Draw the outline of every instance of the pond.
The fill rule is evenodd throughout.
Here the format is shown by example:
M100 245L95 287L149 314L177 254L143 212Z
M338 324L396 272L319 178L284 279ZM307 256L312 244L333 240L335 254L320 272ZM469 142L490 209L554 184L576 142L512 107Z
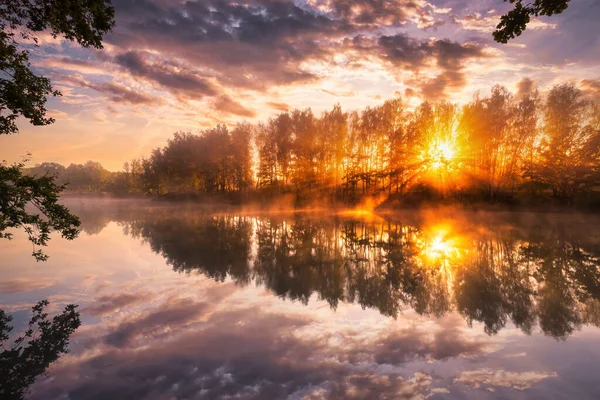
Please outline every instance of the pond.
M53 313L70 303L78 303L83 323L71 339L71 350L31 387L31 399L426 399L527 399L531 398L600 399L600 218L594 215L511 212L478 212L444 209L399 212L383 215L361 212L326 211L266 213L149 202L72 200L71 209L82 218L82 233L73 243L54 237L46 251L50 261L38 264L30 255L32 246L18 233L13 241L0 241L0 307L12 313L16 332L25 328L33 303L48 298Z

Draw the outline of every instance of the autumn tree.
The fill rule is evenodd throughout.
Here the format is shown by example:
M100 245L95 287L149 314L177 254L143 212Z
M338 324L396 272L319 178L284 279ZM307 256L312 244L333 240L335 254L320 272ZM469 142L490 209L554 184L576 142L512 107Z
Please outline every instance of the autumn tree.
M322 153L323 166L321 166L323 173L323 182L325 186L329 188L333 187L336 194L337 188L341 186L342 178L345 174L344 169L345 164L348 129L347 114L343 112L341 107L338 103L331 111L325 111L319 120L319 141Z
M583 93L572 84L556 85L547 96L544 113L543 126L544 135L539 150L541 160L530 176L531 180L550 189L555 197L563 201L570 201L576 192L588 190L597 183L595 172L597 165L597 153L598 135L594 120L590 120L590 103L583 98Z
M510 158L515 155L509 153L510 146L506 144L510 135L511 123L514 116L513 96L505 87L497 85L492 88L491 96L486 98L477 97L463 108L459 128L461 135L461 146L466 149L466 163L469 167L472 177L479 181L484 185L488 195L492 198L507 185L508 177L507 167L510 163Z

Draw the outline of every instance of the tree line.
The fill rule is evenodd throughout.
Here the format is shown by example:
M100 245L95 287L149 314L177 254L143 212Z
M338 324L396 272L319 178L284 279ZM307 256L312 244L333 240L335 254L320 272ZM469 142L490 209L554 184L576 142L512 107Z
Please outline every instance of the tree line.
M267 121L255 124L240 124L231 129L223 125L197 133L176 132L164 147L154 149L149 156L127 162L121 172L111 173L96 162L66 167L45 162L29 171L34 174L50 173L57 175L60 182L68 182L72 191L164 196L181 195L227 195L243 199L251 196L274 197L291 194L297 199L328 199L356 202L367 196L383 196L393 199L429 196L463 199L508 199L553 198L566 203L579 199L597 198L600 187L600 105L585 98L584 93L571 83L554 86L544 97L535 89L531 93L515 95L503 86L495 85L487 97L476 94L468 104L461 106L444 101L437 103L423 102L415 108L399 97L359 111L346 112L338 105L316 116L310 108L283 112Z

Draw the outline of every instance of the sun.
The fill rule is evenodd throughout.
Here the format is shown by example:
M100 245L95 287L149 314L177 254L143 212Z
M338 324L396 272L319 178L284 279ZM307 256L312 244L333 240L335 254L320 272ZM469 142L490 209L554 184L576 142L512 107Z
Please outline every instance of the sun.
M443 141L432 144L428 152L428 157L431 161L431 165L434 169L438 169L444 167L448 167L449 163L454 159L455 155L455 151L454 147L452 143L448 141Z

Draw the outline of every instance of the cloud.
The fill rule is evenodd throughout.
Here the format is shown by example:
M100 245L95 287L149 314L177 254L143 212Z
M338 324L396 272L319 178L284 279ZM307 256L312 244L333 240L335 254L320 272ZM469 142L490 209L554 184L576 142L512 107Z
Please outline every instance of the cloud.
M279 102L267 102L266 104L271 108L278 111L286 111L292 108L291 107L291 106L285 103Z
M87 86L108 96L111 101L118 103L128 103L136 105L147 105L158 104L159 100L148 95L133 90L125 86L116 83L108 82L109 83L90 84Z
M496 27L500 20L500 16L495 13L488 13L488 15L483 15L477 12L465 15L461 18L456 15L451 15L450 20L452 22L459 25L462 29L467 30L478 31L484 33L491 33L496 30ZM557 25L555 24L548 23L538 19L534 19L527 25L527 29L531 30L550 29L555 29Z
M336 78L332 74L336 68L361 70L369 61L376 68L389 74L389 79L413 86L423 98L434 100L445 98L450 92L462 89L468 82L463 71L464 63L483 56L482 48L468 43L463 44L445 39L417 39L414 32L441 26L448 17L451 7L433 5L424 0L371 0L367 2L355 0L247 0L239 2L224 0L194 0L183 2L169 2L161 0L116 0L114 4L116 11L116 27L106 38L106 51L91 53L99 60L97 64L76 58L49 62L54 68L93 74L117 75L126 87L142 87L170 93L175 103L207 99L204 104L233 116L251 118L257 117L259 113L231 98L233 91L252 98L286 86L314 85ZM137 104L151 104L157 100L144 93L124 93L121 89L87 79L97 90L109 95L114 102ZM328 90L322 91L335 96L356 97L356 86L349 83L344 94ZM174 107L187 107L186 103Z
M172 93L175 97L196 99L200 99L206 96L213 96L217 94L216 88L205 78L180 66L168 63L164 61L150 62L151 56L146 53L131 51L119 54L115 58L115 62L126 69L132 76L145 79L151 84L157 84L160 88L165 89Z
M320 80L324 77L309 70L316 61L332 66L336 64L335 53L345 50L343 43L350 41L357 43L365 38L375 44L361 49L368 56L379 56L394 67L410 65L413 72L417 72L431 56L436 58L446 74L437 78L437 95L442 96L444 88L464 86L464 78L456 79L459 67L442 64L481 55L475 46L459 44L445 40L423 41L413 39L405 33L392 36L381 36L382 27L398 28L410 22L423 29L441 25L437 15L446 15L450 10L419 0L374 0L367 2L352 0L314 0L303 2L288 0L253 0L238 2L212 0L175 3L147 0L136 7L132 0L120 0L115 3L118 21L114 32L107 36L107 41L121 52L115 58L115 62L134 76L156 83L175 94L182 90L193 96L223 96L214 86L260 91L265 91L274 86L305 84ZM149 9L140 12L143 4ZM238 109L246 116L251 114Z
M139 48L152 49L154 54L165 59L180 59L197 66L210 69L218 78L222 84L259 88L267 83L276 84L287 84L316 78L299 68L299 63L310 58L323 56L328 52L316 42L320 35L336 33L345 29L342 23L310 9L303 9L291 1L273 1L265 0L240 3L221 1L193 1L169 5L165 3L152 3L153 13L137 13L137 8L128 1L120 1L115 4L118 19L115 32L106 38L111 44L120 48Z
M517 84L517 90L516 97L521 98L527 97L528 96L532 94L535 89L535 83L532 79L528 78L522 78Z
M412 82L419 87L422 97L427 100L440 100L446 97L448 89L460 90L466 86L467 81L464 71L466 61L487 57L481 47L473 44L462 44L448 40L417 40L403 34L392 36L382 36L378 41L379 48L383 51L379 55L396 67L410 70L416 73L434 63L439 73L433 78L417 76Z
M108 71L97 63L79 59L66 57L59 58L47 58L40 64L46 68L51 68L55 70L64 70L73 71L84 74L98 74L103 75L108 74Z
M336 97L352 97L356 96L356 93L354 91L340 92L336 92L324 89L321 89L322 92L329 94Z
M244 117L252 118L256 116L256 112L245 107L240 103L234 100L230 96L222 95L215 99L213 103L213 108L217 111L221 113L227 114L231 114Z
M0 294L11 294L20 292L24 292L42 289L54 285L54 280L50 278L41 278L31 279L23 278L19 278L0 282Z
M595 101L600 101L600 79L592 80L594 79L584 79L580 81L579 85L587 97Z
M155 105L162 102L160 100L144 93L136 91L126 86L113 82L90 82L80 77L63 77L61 82L77 86L91 89L99 92L107 96L112 101L116 103L123 103L135 105Z
M558 376L556 372L543 372L535 371L513 372L508 372L503 369L495 370L488 368L483 368L476 370L462 372L458 377L454 379L454 383L460 383L478 388L481 385L510 388L522 391L530 388L545 379Z

